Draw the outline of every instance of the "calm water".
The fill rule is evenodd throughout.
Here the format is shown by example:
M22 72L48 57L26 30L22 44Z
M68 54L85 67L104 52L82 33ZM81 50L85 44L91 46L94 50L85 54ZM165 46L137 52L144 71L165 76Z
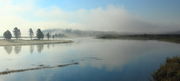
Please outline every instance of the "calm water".
M29 71L14 73L4 75L0 75L0 81L148 81L151 77L151 73L157 69L159 65L164 63L165 59L168 57L176 56L180 56L180 44L171 43L155 41L147 41L125 40L101 40L89 38L85 38L83 39L74 39L75 42L70 44L59 44L41 45L19 46L10 46L0 47L0 72L10 70L23 69L35 67L42 65L55 66L61 64L66 64L74 62L79 62L79 65L72 65L64 67L53 68L49 69L45 69Z

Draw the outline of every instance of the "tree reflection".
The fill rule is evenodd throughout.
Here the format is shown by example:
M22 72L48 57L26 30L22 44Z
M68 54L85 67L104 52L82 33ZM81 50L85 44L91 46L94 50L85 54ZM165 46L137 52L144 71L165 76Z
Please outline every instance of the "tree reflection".
M47 48L49 49L50 48L50 44L47 44Z
M15 53L18 54L21 52L21 46L19 45L17 46L15 46L14 49Z
M4 46L4 48L8 54L11 54L12 50L12 46Z
M44 48L44 45L42 44L38 45L37 44L37 49L38 53L41 53Z
M52 44L44 44L46 45L42 44L38 44L40 45L29 45L29 53L33 54L35 50L35 46L38 53L40 53L44 50L44 46L46 49L50 49L52 46L53 48ZM8 53L6 54L11 54L14 49L14 52L15 54L19 54L21 51L23 47L21 45L18 45L14 46L4 46L4 50ZM47 47L46 48L46 46L47 46Z
M34 45L30 45L30 53L32 54L34 51Z

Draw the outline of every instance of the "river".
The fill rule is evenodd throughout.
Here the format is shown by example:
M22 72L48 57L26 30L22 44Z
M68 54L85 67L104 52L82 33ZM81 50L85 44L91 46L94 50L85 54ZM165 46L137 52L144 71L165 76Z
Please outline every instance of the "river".
M108 40L88 38L81 38L77 39L72 39L75 43L61 44L54 44L36 45L14 46L0 46L0 72L15 70L31 68L37 67L48 66L54 66L66 64L70 64L75 62L79 63L61 67L47 68L36 70L30 70L21 72L17 72L5 74L0 74L0 81L150 81L151 75L155 70L159 68L160 65L164 63L167 57L180 56L180 44L164 42L160 41L150 40Z

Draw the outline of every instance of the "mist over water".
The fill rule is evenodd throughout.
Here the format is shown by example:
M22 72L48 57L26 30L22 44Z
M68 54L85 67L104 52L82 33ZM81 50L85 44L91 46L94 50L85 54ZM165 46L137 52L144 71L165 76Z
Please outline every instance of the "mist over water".
M105 40L89 38L80 38L78 39L72 39L76 42L67 44L52 44L36 45L14 46L0 46L1 53L0 62L0 71L3 72L3 71L21 69L31 68L44 65L47 66L55 66L61 64L66 64L74 62L78 62L78 65L73 65L65 67L60 67L52 69L46 69L30 71L15 73L4 75L0 75L1 81L24 81L22 80L30 81L39 81L50 80L57 81L61 80L66 81L73 81L71 80L80 81L109 81L119 80L122 81L148 81L151 77L151 73L155 71L165 60L167 57L178 56L180 51L180 45L179 44L156 41L124 40ZM17 78L22 77L24 78Z
M151 81L152 77L160 66L165 63L167 58L176 56L175 61L179 55L180 57L180 8L180 0L104 0L0 0L0 74L0 81ZM170 72L162 71L162 76L168 77L176 74L179 76L179 71L174 71L168 68ZM177 63L171 65L176 67Z

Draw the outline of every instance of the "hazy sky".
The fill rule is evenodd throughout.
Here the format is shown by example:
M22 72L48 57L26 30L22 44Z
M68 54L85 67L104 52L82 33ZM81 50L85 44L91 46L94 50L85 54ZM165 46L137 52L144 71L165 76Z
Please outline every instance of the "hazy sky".
M132 32L159 32L176 31L180 30L180 0L0 0L0 25L1 29L0 32L3 32L8 29L12 31L14 27L20 28L24 33L27 32L29 28L33 28L35 30L38 28L44 29L53 28L68 28L86 30L102 30L107 31Z

